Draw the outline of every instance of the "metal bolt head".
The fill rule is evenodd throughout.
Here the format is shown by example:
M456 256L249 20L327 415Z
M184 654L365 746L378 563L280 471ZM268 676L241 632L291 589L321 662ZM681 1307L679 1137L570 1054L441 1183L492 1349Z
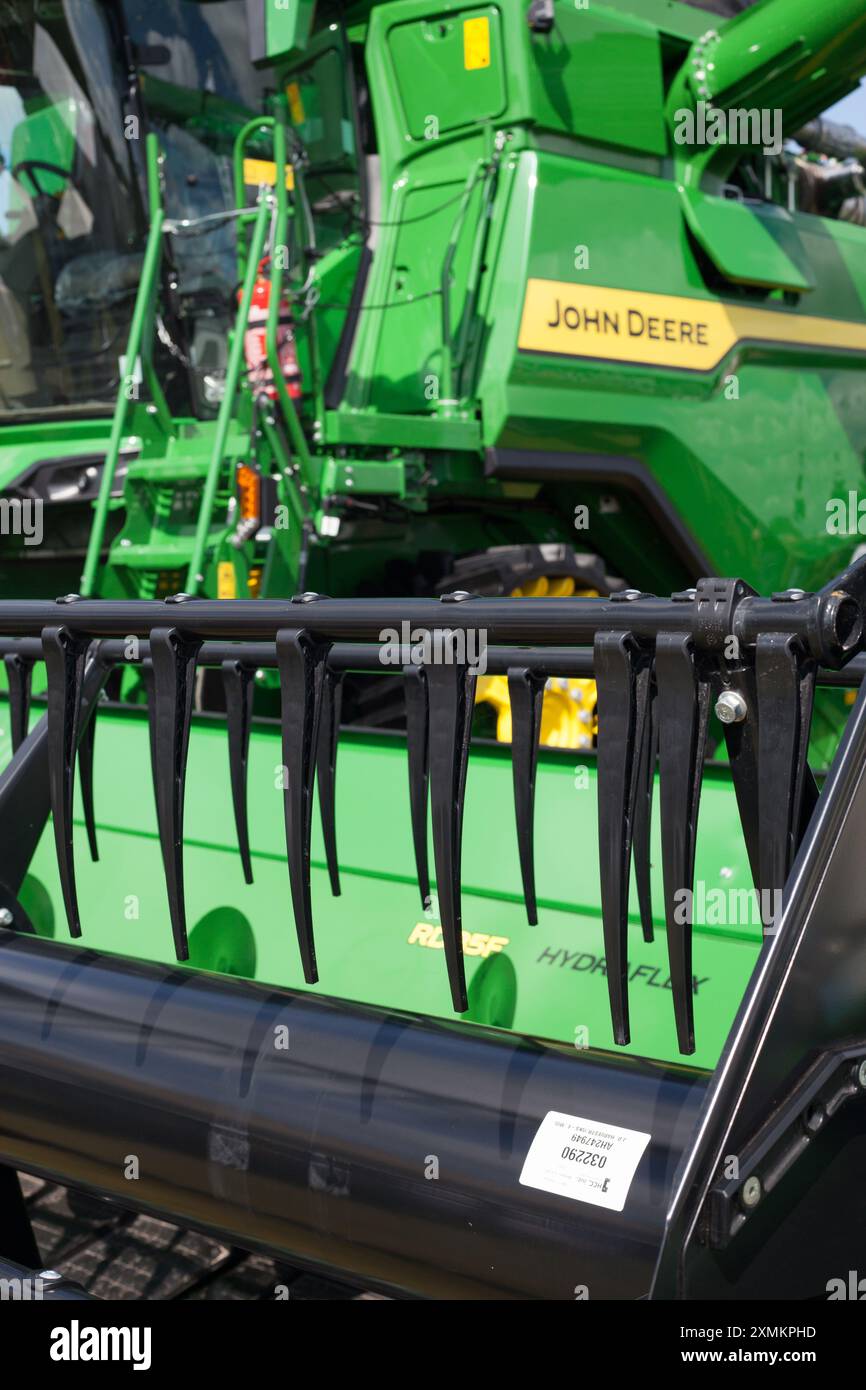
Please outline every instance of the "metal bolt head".
M754 1209L759 1203L763 1194L762 1184L759 1178L753 1175L746 1179L742 1187L740 1194L740 1199L743 1207L749 1210Z
M7 907L2 907L0 910L0 926L5 927L12 927L14 919L12 913Z
M747 707L745 699L737 691L727 690L721 693L715 705L715 714L723 724L732 724L743 722L747 715Z
M866 1089L866 1059L861 1061L857 1070L857 1080L858 1084L862 1089Z
M818 1132L822 1127L826 1118L826 1113L823 1107L820 1103L816 1103L810 1106L804 1115L803 1120L804 1127L807 1133L814 1134Z

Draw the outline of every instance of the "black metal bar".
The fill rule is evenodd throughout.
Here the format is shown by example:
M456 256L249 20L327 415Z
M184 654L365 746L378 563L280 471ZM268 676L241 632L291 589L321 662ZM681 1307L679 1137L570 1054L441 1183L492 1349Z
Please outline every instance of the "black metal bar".
M403 622L413 629L471 631L482 635L486 643L525 643L539 647L556 646L565 635L577 647L593 643L596 632L620 630L622 609L617 600L574 598L476 598L470 603L443 603L430 599L335 599L304 595L303 600L314 598L314 620L307 625L317 640L390 643ZM830 588L788 603L748 596L737 603L732 632L742 650L753 648L760 633L775 630L799 637L810 657L837 668L860 649L865 597ZM167 625L166 605L155 601L86 600L69 597L55 603L36 600L9 600L0 605L0 627L8 636L33 636L61 621L89 638L147 636L154 627ZM272 639L294 621L293 602L198 600L174 604L170 624L190 641ZM630 606L630 629L638 640L652 640L660 630L699 636L703 618L698 604L641 596L641 601ZM866 595L866 579L859 585Z
M492 645L485 649L485 673L505 675L516 659L528 669L546 677L592 678L594 674L592 647L551 647L541 648ZM383 666L379 657L380 648L367 643L339 642L330 647L328 669L363 674L401 674L411 663L411 646L401 651L400 664ZM275 669L277 664L274 642L258 642L238 640L233 642L204 642L200 648L197 666L202 667L221 667L225 660L238 660L254 669ZM815 683L821 687L845 689L857 688L866 678L866 655L853 658L840 670L819 667ZM25 655L34 654L34 660L42 661L41 643L38 639L0 637L0 654L18 651ZM125 654L126 643L113 639L103 639L101 645L108 660L136 666ZM149 656L148 642L143 639L139 644L139 661L145 662Z

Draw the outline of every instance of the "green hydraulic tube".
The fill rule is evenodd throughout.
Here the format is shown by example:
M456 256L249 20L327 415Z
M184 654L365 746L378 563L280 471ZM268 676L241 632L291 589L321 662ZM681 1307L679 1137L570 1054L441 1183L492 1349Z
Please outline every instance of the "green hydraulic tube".
M119 454L132 396L130 389L134 384L136 363L141 355L144 334L149 318L161 260L164 214L161 202L158 167L160 150L155 135L149 133L146 140L147 175L150 210L150 227L126 350L124 374L116 400L111 432L103 468L80 586L81 596L88 597L93 595L96 576Z
M253 225L241 301L233 333L226 374L225 391L218 414L211 457L204 485L193 548L186 583L186 592L194 596L203 581L202 571L216 495L243 362L244 335L248 319L259 263L263 253L272 203L270 197L260 194L257 216Z

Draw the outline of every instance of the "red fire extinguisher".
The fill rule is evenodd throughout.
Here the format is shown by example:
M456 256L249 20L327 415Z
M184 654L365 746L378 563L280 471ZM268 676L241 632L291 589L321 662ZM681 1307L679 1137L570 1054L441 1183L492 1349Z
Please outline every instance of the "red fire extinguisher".
M268 257L260 262L251 301L247 327L244 336L244 351L249 381L254 394L264 394L272 400L278 399L271 369L267 360L266 327L270 304L271 282L265 273ZM290 398L297 400L302 396L302 379L296 350L291 309L287 298L282 297L280 307L277 334L277 346L280 365ZM242 296L240 289L238 293L239 303Z

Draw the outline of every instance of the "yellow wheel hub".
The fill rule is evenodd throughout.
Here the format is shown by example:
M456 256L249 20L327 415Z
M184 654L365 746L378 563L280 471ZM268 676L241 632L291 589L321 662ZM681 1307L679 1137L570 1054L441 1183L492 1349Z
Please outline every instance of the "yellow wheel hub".
M597 688L594 680L583 678L553 678L548 680L544 695L540 736L540 744L560 748L591 749L595 744L598 726L597 713ZM495 710L497 719L496 736L498 742L510 742L512 737L511 710L506 676L479 677L476 692L476 703L488 703ZM577 590L572 576L553 578L541 576L513 590L511 597L599 597L596 590Z

